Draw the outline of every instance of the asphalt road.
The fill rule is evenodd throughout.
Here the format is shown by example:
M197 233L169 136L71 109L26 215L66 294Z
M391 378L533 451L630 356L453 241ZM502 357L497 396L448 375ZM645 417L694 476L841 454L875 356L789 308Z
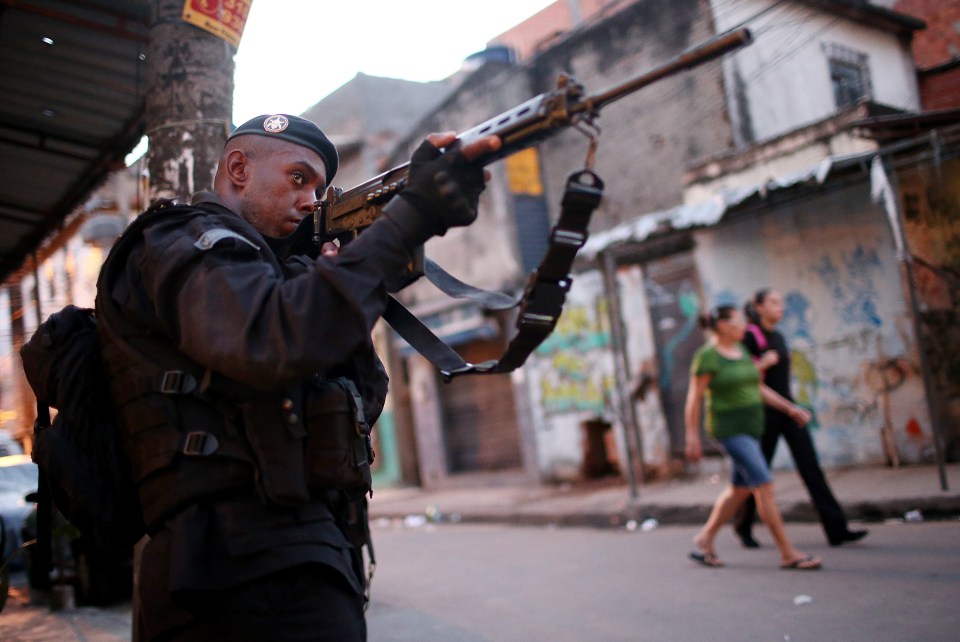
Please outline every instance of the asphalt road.
M781 641L922 640L956 640L960 629L960 521L870 524L870 535L862 543L840 548L828 548L817 525L788 524L788 533L800 549L824 558L823 571L780 571L776 552L763 528L755 529L764 546L757 550L741 549L729 530L718 539L718 551L727 566L710 570L686 559L695 527L667 527L646 531L535 528L451 525L404 528L396 521L374 528L378 564L368 616L370 640L517 641Z
M817 525L787 524L788 532L800 549L824 557L825 569L813 572L779 570L777 556L764 529L755 529L764 546L757 551L741 549L728 529L720 537L717 550L728 565L721 569L706 569L686 559L695 527L662 527L647 531L471 525L405 526L401 520L375 522L373 532L379 562L368 617L370 641L512 642L699 641L801 642L918 640L925 642L956 640L960 629L960 521L869 524L871 533L863 543L836 549L827 547ZM0 640L43 642L113 642L129 640L129 604L104 609L86 608L53 614L45 607L29 606L23 586L18 586L0 617Z

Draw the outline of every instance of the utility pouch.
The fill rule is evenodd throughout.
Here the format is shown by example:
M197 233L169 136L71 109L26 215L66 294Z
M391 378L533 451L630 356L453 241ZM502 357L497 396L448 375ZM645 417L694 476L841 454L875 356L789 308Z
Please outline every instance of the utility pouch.
M245 431L257 461L259 487L268 500L280 506L296 507L307 503L310 499L304 463L304 450L307 435L302 418L295 412L299 406L297 395L292 395L279 403L274 399L266 399L240 404L240 410Z
M305 454L308 484L311 491L315 493L333 489L370 492L372 483L370 466L374 460L370 428L364 415L362 400L356 386L351 380L342 377L337 379L316 379L307 386L305 404L307 432Z

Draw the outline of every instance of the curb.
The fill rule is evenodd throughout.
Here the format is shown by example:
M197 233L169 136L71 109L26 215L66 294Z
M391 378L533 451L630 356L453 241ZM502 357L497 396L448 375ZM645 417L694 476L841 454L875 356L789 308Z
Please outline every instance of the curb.
M447 509L437 518L430 520L436 523L491 524L542 527L622 528L633 522L655 519L661 525L701 525L708 519L712 505L690 505L646 504L612 512L592 511L557 513L534 511L493 512ZM889 519L905 519L906 513L912 513L917 520L946 520L960 517L960 496L849 502L842 505L850 521L878 522ZM780 508L786 523L815 523L820 520L809 502L797 502ZM371 515L371 522L380 519L403 520L411 513L397 514L388 510Z

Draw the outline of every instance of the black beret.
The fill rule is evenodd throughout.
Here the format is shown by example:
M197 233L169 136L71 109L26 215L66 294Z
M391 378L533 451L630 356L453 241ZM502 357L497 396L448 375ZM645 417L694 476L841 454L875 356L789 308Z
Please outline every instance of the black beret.
M338 169L339 160L336 148L333 144L315 123L300 117L286 114L260 115L247 121L233 131L227 140L243 135L261 135L279 138L313 150L320 155L325 164L327 172L327 184L331 182Z

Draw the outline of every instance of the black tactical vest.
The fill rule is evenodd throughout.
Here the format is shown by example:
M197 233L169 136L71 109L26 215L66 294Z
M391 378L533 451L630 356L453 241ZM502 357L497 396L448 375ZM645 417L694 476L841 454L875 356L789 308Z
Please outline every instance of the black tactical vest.
M370 465L374 459L360 393L348 378L329 379L316 376L282 392L267 393L249 388L196 364L175 349L170 340L161 333L134 326L111 301L111 289L144 229L158 216L188 219L212 214L201 207L171 205L149 209L134 222L115 245L101 271L97 300L98 330L102 352L127 452L139 489L148 531L192 502L256 490L264 501L280 506L299 507L325 498L330 490L370 492ZM200 252L212 249L219 239L238 234L231 230L211 230L194 244ZM269 248L262 248L263 258L280 274L280 264Z

